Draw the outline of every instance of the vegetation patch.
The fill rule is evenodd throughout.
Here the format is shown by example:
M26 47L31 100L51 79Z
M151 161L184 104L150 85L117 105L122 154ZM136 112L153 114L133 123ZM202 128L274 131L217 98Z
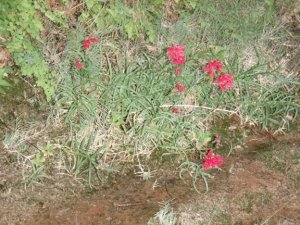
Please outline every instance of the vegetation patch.
M96 190L112 176L121 176L129 170L146 180L153 178L158 165L173 162L179 177L190 182L198 193L209 190L209 180L221 173L235 147L235 139L242 146L248 128L266 131L271 136L288 131L298 118L300 103L300 90L299 73L295 59L298 49L289 47L300 40L292 18L298 18L296 1L219 0L215 1L176 0L134 1L112 1L94 0L80 1L4 0L0 12L0 106L1 148L7 157L13 157L22 172L23 183L28 186L46 183L50 180L67 176ZM299 160L297 153L288 156L282 151L273 150L260 153L256 159L262 159L268 167L289 175ZM242 207L245 212L252 211L255 204L267 204L264 196L246 196ZM163 224L163 216L170 223L175 223L170 205L166 204L152 221ZM231 220L223 211L217 214L226 217L224 224Z

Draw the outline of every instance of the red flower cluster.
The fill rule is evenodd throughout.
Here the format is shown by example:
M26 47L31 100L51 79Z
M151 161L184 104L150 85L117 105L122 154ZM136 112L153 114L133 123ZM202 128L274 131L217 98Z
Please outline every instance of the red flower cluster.
M83 45L83 49L85 49L86 50L91 48L92 47L92 43L98 43L99 41L99 39L95 37L91 37L90 34L85 40L84 39L82 43ZM85 64L84 66L84 62L83 64L80 59L77 59L75 62L76 68L79 69L80 69L84 68Z
M227 73L222 74L223 65L222 62L218 61L211 61L203 68L204 72L208 72L210 77L212 78L216 78L215 81L216 81L215 84L219 86L222 92L230 89L233 88L233 82L234 84L233 77L231 74ZM218 76L217 78L215 77Z
M218 61L213 61L209 62L204 68L204 71L209 73L209 76L213 78L214 77L216 76L215 72L218 71L216 72L221 73L223 67L222 62Z
M179 92L184 92L186 87L185 86L181 84L177 84L177 86L176 87Z
M216 70L219 73L221 73L223 68L222 62L218 61L211 61L203 68L204 72L208 72L210 77L215 77L216 75Z
M178 46L169 47L167 51L167 56L169 60L171 60L174 65L183 65L185 62L185 58L184 53L185 49L184 45L176 45Z
M84 65L78 58L75 62L75 64L77 68L77 69L81 69L84 68Z
M207 170L211 168L215 168L220 166L223 165L223 157L214 154L212 149L210 149L207 155L204 159L204 161L203 166L202 164L204 170Z
M233 88L233 76L230 74L225 74L223 75L222 75L216 79L216 82L217 84L220 88L222 92L229 89Z
M181 74L181 70L180 66L184 65L184 64L186 60L184 53L185 51L185 46L181 44L177 44L179 45L173 45L172 47L168 47L167 52L167 56L168 58L174 66L175 67L174 74L175 72L175 76L177 76ZM177 83L176 87L177 91L182 92L184 92L186 88L183 84L180 84L177 80L176 84ZM180 109L178 107L174 107L172 110L172 112L176 114L180 113Z
M86 51L86 49L90 49L92 47L91 44L94 43L98 43L99 41L99 39L95 37L91 38L86 38L83 42L83 47Z

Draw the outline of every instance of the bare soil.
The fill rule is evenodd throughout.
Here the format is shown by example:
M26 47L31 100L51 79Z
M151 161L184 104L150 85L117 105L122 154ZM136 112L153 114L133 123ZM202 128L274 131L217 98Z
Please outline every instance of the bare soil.
M171 201L178 219L178 224L194 225L192 224L232 224L236 225L273 224L295 225L300 224L300 197L299 193L300 181L300 133L297 131L292 134L279 137L275 139L267 135L262 135L246 138L245 142L248 147L237 146L236 154L227 157L222 171L211 171L215 178L209 181L209 191L205 194L197 194L193 188L190 179L180 180L176 171L177 163L164 165L157 169L156 178L159 184L158 188L152 188L155 178L145 181L136 176L126 175L114 179L105 186L93 191L89 190L77 180L64 176L48 179L45 183L25 189L22 178L15 158L1 150L0 179L0 224L37 225L60 224L64 225L121 224L140 225L145 223L158 212L164 202ZM203 184L199 183L199 189L203 188Z

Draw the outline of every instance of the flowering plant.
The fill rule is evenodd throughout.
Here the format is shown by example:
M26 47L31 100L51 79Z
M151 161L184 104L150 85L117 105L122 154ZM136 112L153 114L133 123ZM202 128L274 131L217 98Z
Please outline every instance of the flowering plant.
M185 86L181 84L177 84L177 86L176 87L179 92L184 92L186 87Z
M98 43L99 41L100 40L96 37L91 37L91 36L90 34L87 38L82 41L82 48L85 50L91 49L92 47L92 43ZM85 66L84 61L83 63L80 59L76 59L75 61L75 65L78 70L79 68L79 70L84 68Z
M172 61L173 64L177 65L181 65L185 63L185 58L184 53L185 49L184 45L180 45L182 44L174 46L173 47L169 47L167 51L168 51L167 53L168 59Z
M214 154L212 149L210 149L207 154L205 158L204 157L203 169L206 170L210 169L211 168L216 168L222 165L223 165L223 157Z
M233 76L230 74L224 74L222 75L216 79L216 83L220 88L222 92L233 88Z
M81 59L77 59L75 62L76 67L77 69L81 69L84 68L84 64L79 60Z
M215 84L220 87L221 92L231 89L234 87L233 75L228 73L222 73L223 65L221 61L210 61L203 69L203 71L208 73L211 78L216 80L215 81L214 84Z
M198 176L202 177L206 185L206 189L208 189L206 178L211 176L208 173L204 172L205 170L214 169L219 167L223 165L223 157L217 154L213 153L213 149L209 149L206 155L204 156L202 166L201 164L188 161L181 165L181 170L180 174L184 171L193 170L192 176L194 180L193 183L196 190L198 192L195 182ZM233 88L233 76L228 73L223 73L223 65L221 61L214 60L209 62L203 69L209 76L213 80L213 84L218 85L221 91L222 92ZM176 77L181 74L181 70L180 66L183 66L186 61L186 58L184 54L185 50L185 46L181 44L177 44L167 48L167 57L175 68L174 73ZM185 91L186 87L181 83L177 79L175 88L181 93ZM215 140L211 143L214 143L216 148L220 145L221 139L220 135L216 135ZM173 106L172 111L175 114L179 114L181 111L179 106Z
M212 78L216 76L215 72L221 73L222 72L222 68L223 68L222 62L218 61L210 61L204 68L204 72L208 72L210 77L212 77Z
M92 47L92 43L98 43L99 41L100 40L96 37L90 37L92 38L87 37L83 42L83 48L86 50L91 48Z
M175 76L177 76L181 74L181 71L180 66L183 66L186 61L185 52L185 46L181 44L177 44L179 45L174 45L170 47L167 48L167 57L171 62L175 68L174 72ZM175 88L180 92L184 92L186 88L185 86L177 81L175 82L177 83ZM174 107L172 110L173 113L178 114L180 113L180 109L178 107Z
M186 58L184 54L185 50L185 46L181 44L177 45L171 47L168 47L167 52L167 56L169 60L170 60L172 64L176 66L175 71L175 75L180 75L181 71L179 67L177 66L182 66L186 62Z

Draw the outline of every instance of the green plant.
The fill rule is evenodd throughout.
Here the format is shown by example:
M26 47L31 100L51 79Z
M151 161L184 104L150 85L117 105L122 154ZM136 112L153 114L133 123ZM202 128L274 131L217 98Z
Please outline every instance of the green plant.
M170 202L166 202L162 208L157 212L153 218L148 221L147 225L157 225L155 224L164 225L175 225L177 220L174 214L173 210L170 205Z
M56 87L56 73L50 69L48 63L45 59L42 52L39 47L42 45L43 41L40 36L40 34L43 28L42 18L38 16L38 9L54 22L59 22L63 23L62 15L58 16L58 13L52 13L48 10L46 8L44 1L20 0L16 0L12 1L8 0L3 0L0 11L0 33L4 36L6 44L14 60L14 62L20 70L20 76L35 76L37 86L43 88L47 100L49 101L53 95Z
M30 159L29 160L31 164L31 170L27 173L26 177L26 181L27 185L32 185L34 181L35 182L42 182L44 178L48 177L47 176L45 170L47 162L49 162L49 159L54 156L54 147L52 144L48 143L48 144L44 146L35 154L34 158Z
M93 152L89 150L95 138L94 134L84 138L80 141L74 137L70 142L70 147L64 146L62 150L66 156L66 160L67 164L66 169L70 171L76 178L80 176L87 176L89 187L92 188L95 182L94 178L96 178L101 182L105 182L101 177L101 173L110 173L117 172L117 170L113 168L107 166L102 168L97 160L102 158L105 152L100 148Z
M10 87L11 86L10 82L6 80L6 78L7 74L11 72L11 68L10 67L6 67L4 68L0 68L0 94L3 93L5 93L6 89Z
M126 50L115 42L110 43L105 35L97 35L100 41L87 50L82 50L82 41L89 37L82 32L74 31L70 35L60 67L62 68L61 81L57 94L54 108L60 112L71 131L71 138L77 133L81 133L88 128L98 136L104 146L114 143L110 154L106 151L102 154L125 155L125 157L138 159L142 155L148 156L160 152L161 157L168 155L178 155L183 162L180 168L180 175L188 171L193 178L193 185L198 192L197 183L199 178L204 180L207 189L207 178L211 176L202 170L200 163L189 161L189 154L203 150L203 145L207 144L211 138L205 124L215 117L223 117L232 114L238 115L243 122L256 123L267 129L271 127L277 128L288 125L287 115L295 118L299 109L299 104L296 99L296 95L298 88L297 83L290 82L287 78L278 76L278 70L269 68L268 63L258 62L252 65L244 66L243 58L238 54L233 54L225 48L210 48L200 53L187 44L186 49L186 60L185 65L181 67L181 75L174 77L174 69L166 59L165 52L154 55L141 50L136 62L129 63L129 58L121 53ZM91 147L77 148L66 146L73 151L76 158L71 167L75 167L75 175L88 174L90 184L98 163L99 153L96 149ZM201 68L211 59L216 59L224 61L224 73L229 71L233 74L234 84L229 90L222 91L215 83ZM184 92L180 92L174 88L178 82L183 83L186 88ZM172 113L173 106L182 108L181 113ZM151 174L141 170L149 178ZM76 62L80 62L80 67L76 66ZM199 61L206 60L199 66ZM106 134L109 139L102 139ZM84 134L81 138L87 138Z
M156 32L160 16L160 0L154 2L150 4L146 1L138 1L134 4L128 5L122 1L117 0L109 2L103 2L95 0L87 0L86 3L86 8L87 10L82 13L80 17L81 21L88 24L89 26L94 25L99 29L104 29L115 32L116 31L126 36L130 39L136 39L139 35L144 33L152 43L155 39L155 32Z
M193 162L187 161L183 163L182 163L179 168L180 172L179 173L180 178L183 178L182 174L186 172L188 172L192 178L192 182L193 186L196 191L196 192L200 194L201 192L197 186L197 181L199 178L203 180L205 184L206 193L209 189L208 190L208 185L207 178L211 178L212 176L208 173L204 172L200 164L195 163Z
M150 2L145 0L139 0L128 2L118 0L110 1L89 0L85 2L86 9L81 14L80 21L91 27L95 26L99 30L106 30L105 34L108 33L117 33L132 40L139 38L142 38L154 44L157 39L157 36L161 28L161 22L166 13L165 14L167 1L165 0L155 0ZM175 11L173 14L185 13L190 14L201 4L196 0L185 0L181 1L173 1Z

